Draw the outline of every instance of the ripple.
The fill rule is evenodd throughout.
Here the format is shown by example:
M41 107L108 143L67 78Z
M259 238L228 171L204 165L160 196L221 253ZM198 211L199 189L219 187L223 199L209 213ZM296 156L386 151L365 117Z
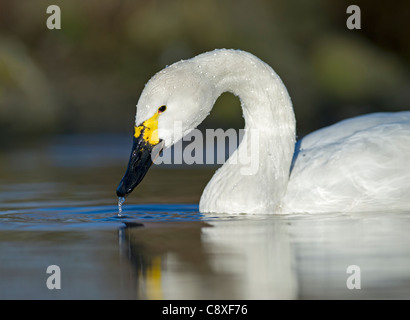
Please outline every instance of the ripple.
M185 204L145 204L143 205L128 205L124 208L121 216L118 216L118 206L67 206L28 208L5 210L0 213L0 229L28 228L32 229L69 228L101 228L122 225L125 223L151 221L200 221L202 216L199 212L197 205Z

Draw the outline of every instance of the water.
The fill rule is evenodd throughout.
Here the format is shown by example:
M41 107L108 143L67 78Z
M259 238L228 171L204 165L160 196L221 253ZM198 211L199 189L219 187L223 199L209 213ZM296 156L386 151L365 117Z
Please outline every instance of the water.
M327 214L278 216L266 215L207 215L199 213L197 204L203 188L216 169L152 168L142 183L127 199L127 204L116 203L115 189L124 172L129 153L130 141L122 137L60 137L43 144L35 144L0 152L0 299L287 299L410 299L410 212L379 212L355 214L331 213ZM49 290L46 283L49 276L46 272L49 265L58 265L61 271L61 289ZM346 272L349 266L358 266L360 271L360 289L348 289L346 284L352 274Z
M118 216L121 217L122 211L122 206L126 199L124 198L126 197L118 197Z

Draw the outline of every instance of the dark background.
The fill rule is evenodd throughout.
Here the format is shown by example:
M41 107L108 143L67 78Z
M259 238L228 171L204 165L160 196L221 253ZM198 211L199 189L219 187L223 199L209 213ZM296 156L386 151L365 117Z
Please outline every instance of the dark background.
M2 147L55 134L124 133L132 132L135 115L135 106L144 85L152 75L167 65L216 48L233 48L249 51L271 65L283 80L291 95L295 110L299 137L319 128L345 118L369 112L386 111L397 111L409 109L410 91L409 63L410 55L409 1L372 1L368 0L344 1L315 0L269 1L258 0L248 1L232 0L172 1L168 0L144 1L75 0L71 1L11 0L0 0L0 143ZM238 99L229 94L224 94L202 127L240 128L244 126ZM61 30L50 30L46 28L47 6L57 4L61 10ZM347 8L352 3L361 8L361 30L349 30L346 26Z

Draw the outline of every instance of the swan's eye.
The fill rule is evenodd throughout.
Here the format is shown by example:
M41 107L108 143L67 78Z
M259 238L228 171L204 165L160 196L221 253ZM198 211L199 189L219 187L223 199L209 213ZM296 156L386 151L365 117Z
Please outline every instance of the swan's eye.
M164 105L158 108L158 112L161 113L165 111L166 110L166 106Z

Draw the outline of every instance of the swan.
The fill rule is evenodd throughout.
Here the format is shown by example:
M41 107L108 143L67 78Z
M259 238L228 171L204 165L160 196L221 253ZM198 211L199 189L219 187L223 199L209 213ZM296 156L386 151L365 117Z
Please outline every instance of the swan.
M410 210L410 111L369 114L348 119L316 131L296 142L296 121L290 97L284 84L271 67L252 54L241 50L217 49L189 59L177 62L160 71L149 80L142 92L137 104L133 145L126 172L116 191L118 197L125 198L141 181L161 149L171 146L199 125L209 114L217 98L224 92L230 92L239 97L245 122L243 139L233 154L216 172L205 188L200 199L199 210L203 213L299 213L358 212L388 210ZM240 160L251 152L257 150L257 170L249 174L241 161L229 161L234 157ZM174 122L179 122L183 130L174 130Z

